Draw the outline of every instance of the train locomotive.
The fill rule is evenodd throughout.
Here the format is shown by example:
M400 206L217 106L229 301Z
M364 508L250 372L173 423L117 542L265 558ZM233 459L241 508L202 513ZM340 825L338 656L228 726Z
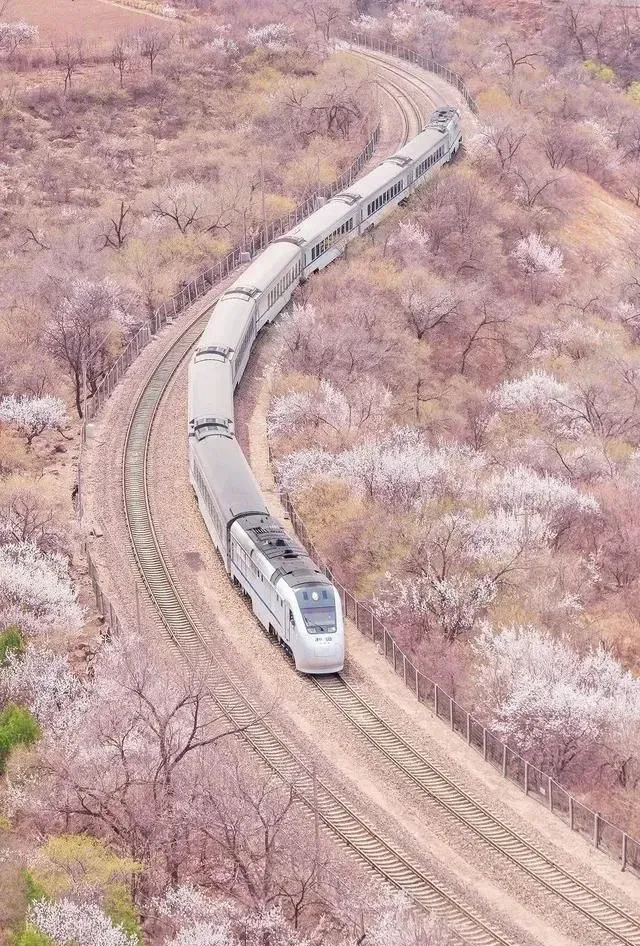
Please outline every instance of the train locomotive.
M344 664L344 627L339 594L298 543L291 539L277 520L269 514L257 483L234 435L234 392L244 372L256 335L288 305L297 286L311 274L322 269L343 252L347 242L375 226L383 214L406 198L435 168L451 160L462 143L459 111L447 106L435 111L425 129L395 154L318 209L298 225L269 245L219 298L190 362L188 385L188 425L190 478L204 522L232 581L250 597L255 616L292 656L298 671L313 674L337 673Z

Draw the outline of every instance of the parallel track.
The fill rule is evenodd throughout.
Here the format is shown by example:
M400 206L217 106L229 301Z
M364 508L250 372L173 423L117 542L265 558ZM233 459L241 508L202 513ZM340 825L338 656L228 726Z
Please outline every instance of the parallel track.
M364 737L412 782L486 842L543 885L548 891L557 895L606 932L629 946L640 946L640 921L590 888L586 884L559 866L483 807L424 757L381 717L375 709L361 697L342 675L313 678L315 684Z
M157 366L136 405L128 428L123 466L123 491L126 516L136 561L150 595L166 629L182 653L193 663L215 669L209 676L211 696L265 762L289 784L308 808L313 808L315 797L320 818L348 847L421 906L443 917L469 944L507 944L507 940L436 881L396 850L311 772L274 731L266 725L225 668L223 657L205 635L183 600L164 559L151 517L147 483L147 461L153 422L161 400L172 378L205 326L207 315L199 317L187 328ZM492 846L513 861L545 887L626 946L640 946L640 922L559 867L478 804L423 757L396 732L356 692L342 676L315 680L318 686L351 723L405 775ZM407 138L411 122L406 109L392 94L402 112ZM408 101L412 102L404 89L386 81ZM392 72L397 72L375 57L369 57ZM420 89L404 72L396 73ZM420 110L411 102L415 117Z
M225 667L223 656L206 635L183 599L167 567L153 523L148 495L147 468L151 433L158 407L172 378L205 326L207 319L205 315L193 321L159 363L135 405L126 436L122 475L125 512L134 554L143 580L165 628L181 652L193 665L206 668L210 696L267 765L293 787L301 802L310 810L317 811L320 819L346 846L419 906L441 917L469 946L511 946L510 941L464 904L437 879L431 876L390 843L309 770L271 726L262 719Z
M424 128L424 119L422 113L415 103L400 86L389 80L385 80L378 84L390 98L394 101L402 116L403 122L403 132L400 147L404 146L410 138L418 134ZM416 128L415 132L412 135L412 120Z
M431 105L434 109L438 107L437 103L432 94L437 95L437 92L430 83L423 79L417 79L413 74L390 62L382 56L377 55L369 50L366 51L360 47L351 45L349 48L349 52L354 55L364 59L376 65L377 68L385 71L401 79L406 83L410 85L429 101ZM402 90L406 96L406 90Z

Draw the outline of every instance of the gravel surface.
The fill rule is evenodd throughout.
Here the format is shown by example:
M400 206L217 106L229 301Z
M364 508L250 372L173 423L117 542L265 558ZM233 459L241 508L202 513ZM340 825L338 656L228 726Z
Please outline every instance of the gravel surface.
M230 667L243 679L254 700L269 708L272 718L308 761L315 761L320 775L374 822L384 826L384 834L446 883L458 896L488 916L499 916L500 925L515 943L560 946L609 942L593 925L546 892L413 786L353 729L306 678L299 676L277 648L264 636L243 601L231 587L202 523L187 477L185 426L186 366L176 376L158 414L151 452L152 508L169 564L186 598L212 636L227 649ZM348 628L349 675L366 698L431 761L487 807L563 865L615 900L637 901L638 882L568 831L562 824L506 783L468 747L414 700L368 640ZM124 436L131 407L149 372L196 312L195 306L141 354L91 430L85 472L85 520L103 534L90 540L92 554L100 567L102 585L131 627L136 624L134 585L138 579L124 522L120 470ZM258 343L237 401L237 435L248 453L271 510L282 518L269 467L264 418L268 402L269 374L265 368L273 354L273 331L268 331ZM145 593L140 595L141 624L146 629L159 624Z

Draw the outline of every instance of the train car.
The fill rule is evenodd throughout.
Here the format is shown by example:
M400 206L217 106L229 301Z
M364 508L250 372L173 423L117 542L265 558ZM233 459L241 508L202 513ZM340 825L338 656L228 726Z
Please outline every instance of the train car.
M231 528L231 576L251 597L254 614L266 629L277 637L285 650L293 657L297 671L314 674L336 673L342 670L344 662L344 631L341 601L334 587L316 566L301 546L289 537L277 520L270 516L250 515L236 519Z
M301 546L290 538L279 523L269 514L248 464L236 440L219 427L191 421L193 432L190 439L190 466L191 480L205 524L231 578L251 600L252 610L265 629L275 636L294 660L297 669L306 673L335 673L342 669L344 661L344 630L340 599L332 585L315 565Z
M347 241L357 233L359 213L356 201L345 194L332 199L325 204L277 241L290 242L299 247L302 255L302 275L306 278L312 273L321 270L343 252Z

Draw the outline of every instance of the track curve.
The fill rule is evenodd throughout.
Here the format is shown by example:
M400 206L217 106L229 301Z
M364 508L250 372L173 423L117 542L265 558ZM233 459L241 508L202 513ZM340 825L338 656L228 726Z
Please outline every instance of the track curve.
M157 365L135 405L126 436L122 472L122 484L126 518L134 554L141 576L165 628L184 656L194 665L215 671L208 674L210 696L269 767L280 775L307 808L318 813L321 819L340 841L419 906L441 917L471 946L512 946L511 942L424 870L413 863L312 773L271 726L267 724L225 667L223 656L207 638L172 577L161 548L151 515L147 477L150 438L158 408L171 380L204 328L207 318L206 313L191 324Z

